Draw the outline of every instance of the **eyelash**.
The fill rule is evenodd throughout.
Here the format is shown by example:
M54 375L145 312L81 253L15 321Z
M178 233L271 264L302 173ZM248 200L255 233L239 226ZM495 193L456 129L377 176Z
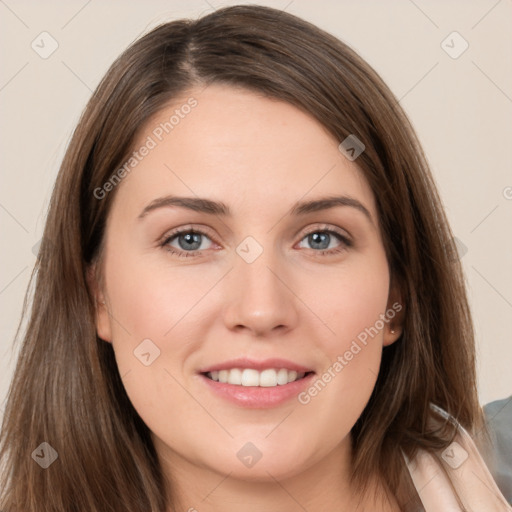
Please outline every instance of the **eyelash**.
M211 239L208 233L198 229L188 228L180 228L165 236L163 240L159 245L170 253L179 257L194 257L201 256L201 251L180 251L168 245L173 239L183 234L199 234ZM332 256L346 250L352 246L352 242L344 235L336 230L323 228L316 228L304 234L301 241L313 233L327 233L336 237L344 245L333 249L316 250L312 249L317 255L324 256Z

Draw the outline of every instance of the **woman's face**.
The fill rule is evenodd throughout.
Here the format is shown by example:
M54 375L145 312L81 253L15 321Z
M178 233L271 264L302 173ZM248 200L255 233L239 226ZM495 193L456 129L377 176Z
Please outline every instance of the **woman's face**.
M338 150L338 142L315 120L287 103L267 99L245 90L212 84L204 90L194 89L161 112L149 123L134 145L137 154L124 169L108 219L102 265L104 286L97 297L107 303L97 311L98 336L112 343L127 395L151 431L158 453L170 466L257 480L290 477L331 459L334 465L349 459L349 433L368 401L378 374L383 346L396 340L401 329L392 318L400 308L397 295L390 293L390 275L378 224L375 197L357 165Z

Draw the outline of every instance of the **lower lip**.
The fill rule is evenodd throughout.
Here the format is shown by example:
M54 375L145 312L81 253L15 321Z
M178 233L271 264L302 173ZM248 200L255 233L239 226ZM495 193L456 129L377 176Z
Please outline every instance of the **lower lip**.
M200 376L213 392L225 399L238 406L249 408L269 408L278 406L295 397L309 385L316 375L312 373L303 378L284 385L278 385L274 387L244 386L218 382L210 379L201 373Z

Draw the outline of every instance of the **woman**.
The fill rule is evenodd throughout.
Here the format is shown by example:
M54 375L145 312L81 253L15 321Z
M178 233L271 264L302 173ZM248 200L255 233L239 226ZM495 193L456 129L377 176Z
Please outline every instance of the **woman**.
M406 116L378 75L346 45L310 24L284 12L256 5L224 8L198 20L165 23L134 43L113 65L91 98L69 145L55 186L37 268L34 300L9 396L2 431L2 510L109 511L402 510L509 510L470 439L484 429L475 384L474 338L460 265L453 257L452 236L421 149ZM485 483L473 497L471 475Z

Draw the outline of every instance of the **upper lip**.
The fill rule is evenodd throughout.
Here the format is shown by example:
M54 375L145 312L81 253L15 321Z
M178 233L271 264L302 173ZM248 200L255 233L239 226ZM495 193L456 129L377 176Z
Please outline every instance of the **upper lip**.
M222 370L227 370L235 368L250 369L254 369L260 371L271 368L293 370L300 372L312 372L312 369L285 359L277 358L266 359L259 361L247 358L239 358L226 361L199 369L199 373L205 373Z

